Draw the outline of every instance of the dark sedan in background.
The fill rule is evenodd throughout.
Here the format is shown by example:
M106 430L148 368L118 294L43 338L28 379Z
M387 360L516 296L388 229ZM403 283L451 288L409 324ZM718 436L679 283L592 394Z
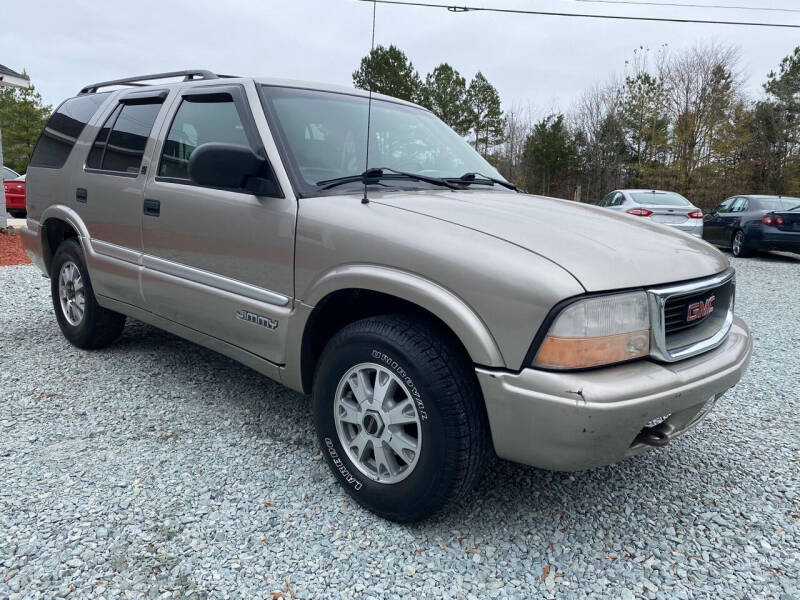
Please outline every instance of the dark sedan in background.
M800 253L800 198L762 195L747 195L728 198L704 217L703 239L713 244L724 247L730 247L734 256L745 257L757 251L780 250Z

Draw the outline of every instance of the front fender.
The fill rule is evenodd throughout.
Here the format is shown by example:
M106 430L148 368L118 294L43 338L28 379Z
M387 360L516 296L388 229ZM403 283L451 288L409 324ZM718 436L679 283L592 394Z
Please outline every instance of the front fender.
M383 293L409 301L427 310L438 317L459 337L473 361L478 364L490 366L504 366L504 362L497 344L486 325L474 311L464 301L451 291L435 283L417 275L389 267L365 264L351 264L337 267L321 275L309 288L303 302L308 305L314 306L330 293L344 289L360 288Z

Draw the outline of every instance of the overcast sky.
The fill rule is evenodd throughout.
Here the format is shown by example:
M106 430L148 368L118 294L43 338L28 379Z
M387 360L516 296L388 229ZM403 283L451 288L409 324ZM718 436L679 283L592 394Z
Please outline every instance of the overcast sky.
M140 0L136 2L73 0L0 0L0 63L16 70L26 69L47 103L55 104L91 82L132 75L190 68L206 68L224 73L282 77L352 85L351 74L370 45L372 5L354 0ZM749 94L758 95L766 74L800 43L800 29L657 23L482 13L455 14L439 9L377 5L376 44L395 44L404 50L422 75L446 60L469 79L480 69L498 88L505 106L530 104L536 114L559 108L567 110L585 88L624 72L624 62L640 44L655 48L665 43L675 50L713 41L737 45L741 51L741 67ZM751 20L800 24L800 13L597 4L578 0L458 0L458 4L557 11L730 20ZM679 3L743 5L800 9L798 0L664 0Z

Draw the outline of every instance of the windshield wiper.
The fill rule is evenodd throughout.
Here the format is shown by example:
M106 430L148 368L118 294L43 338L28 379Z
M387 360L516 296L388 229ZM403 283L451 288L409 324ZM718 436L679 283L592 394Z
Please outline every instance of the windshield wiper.
M788 209L787 208L787 212L794 211L798 209L800 209L800 204Z
M382 168L371 168L360 174L347 176L326 180L319 181L315 184L323 190L327 190L343 184L357 182L361 182L365 184L376 183L382 179L410 179L424 182L452 189L459 189L457 186L444 179L417 174L399 171L389 168L384 167Z
M515 191L521 191L517 186L511 183L475 172L467 172L459 178L448 178L447 181L454 181L466 185L474 183L493 183Z

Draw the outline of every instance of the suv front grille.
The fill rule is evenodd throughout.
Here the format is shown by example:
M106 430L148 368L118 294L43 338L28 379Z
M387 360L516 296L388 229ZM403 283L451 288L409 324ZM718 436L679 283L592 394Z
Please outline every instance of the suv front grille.
M656 359L672 362L693 356L717 347L725 340L732 324L735 293L735 281L733 268L718 275L691 282L656 288L648 290L652 323L651 342L651 355Z
M667 299L664 306L664 329L667 336L676 332L701 325L718 310L727 310L728 306L720 306L720 301L724 302L729 296L729 290L733 283L730 281L716 288L682 296L674 296ZM713 296L713 312L706 312L699 308L702 302L703 306ZM696 308L692 314L692 307Z

